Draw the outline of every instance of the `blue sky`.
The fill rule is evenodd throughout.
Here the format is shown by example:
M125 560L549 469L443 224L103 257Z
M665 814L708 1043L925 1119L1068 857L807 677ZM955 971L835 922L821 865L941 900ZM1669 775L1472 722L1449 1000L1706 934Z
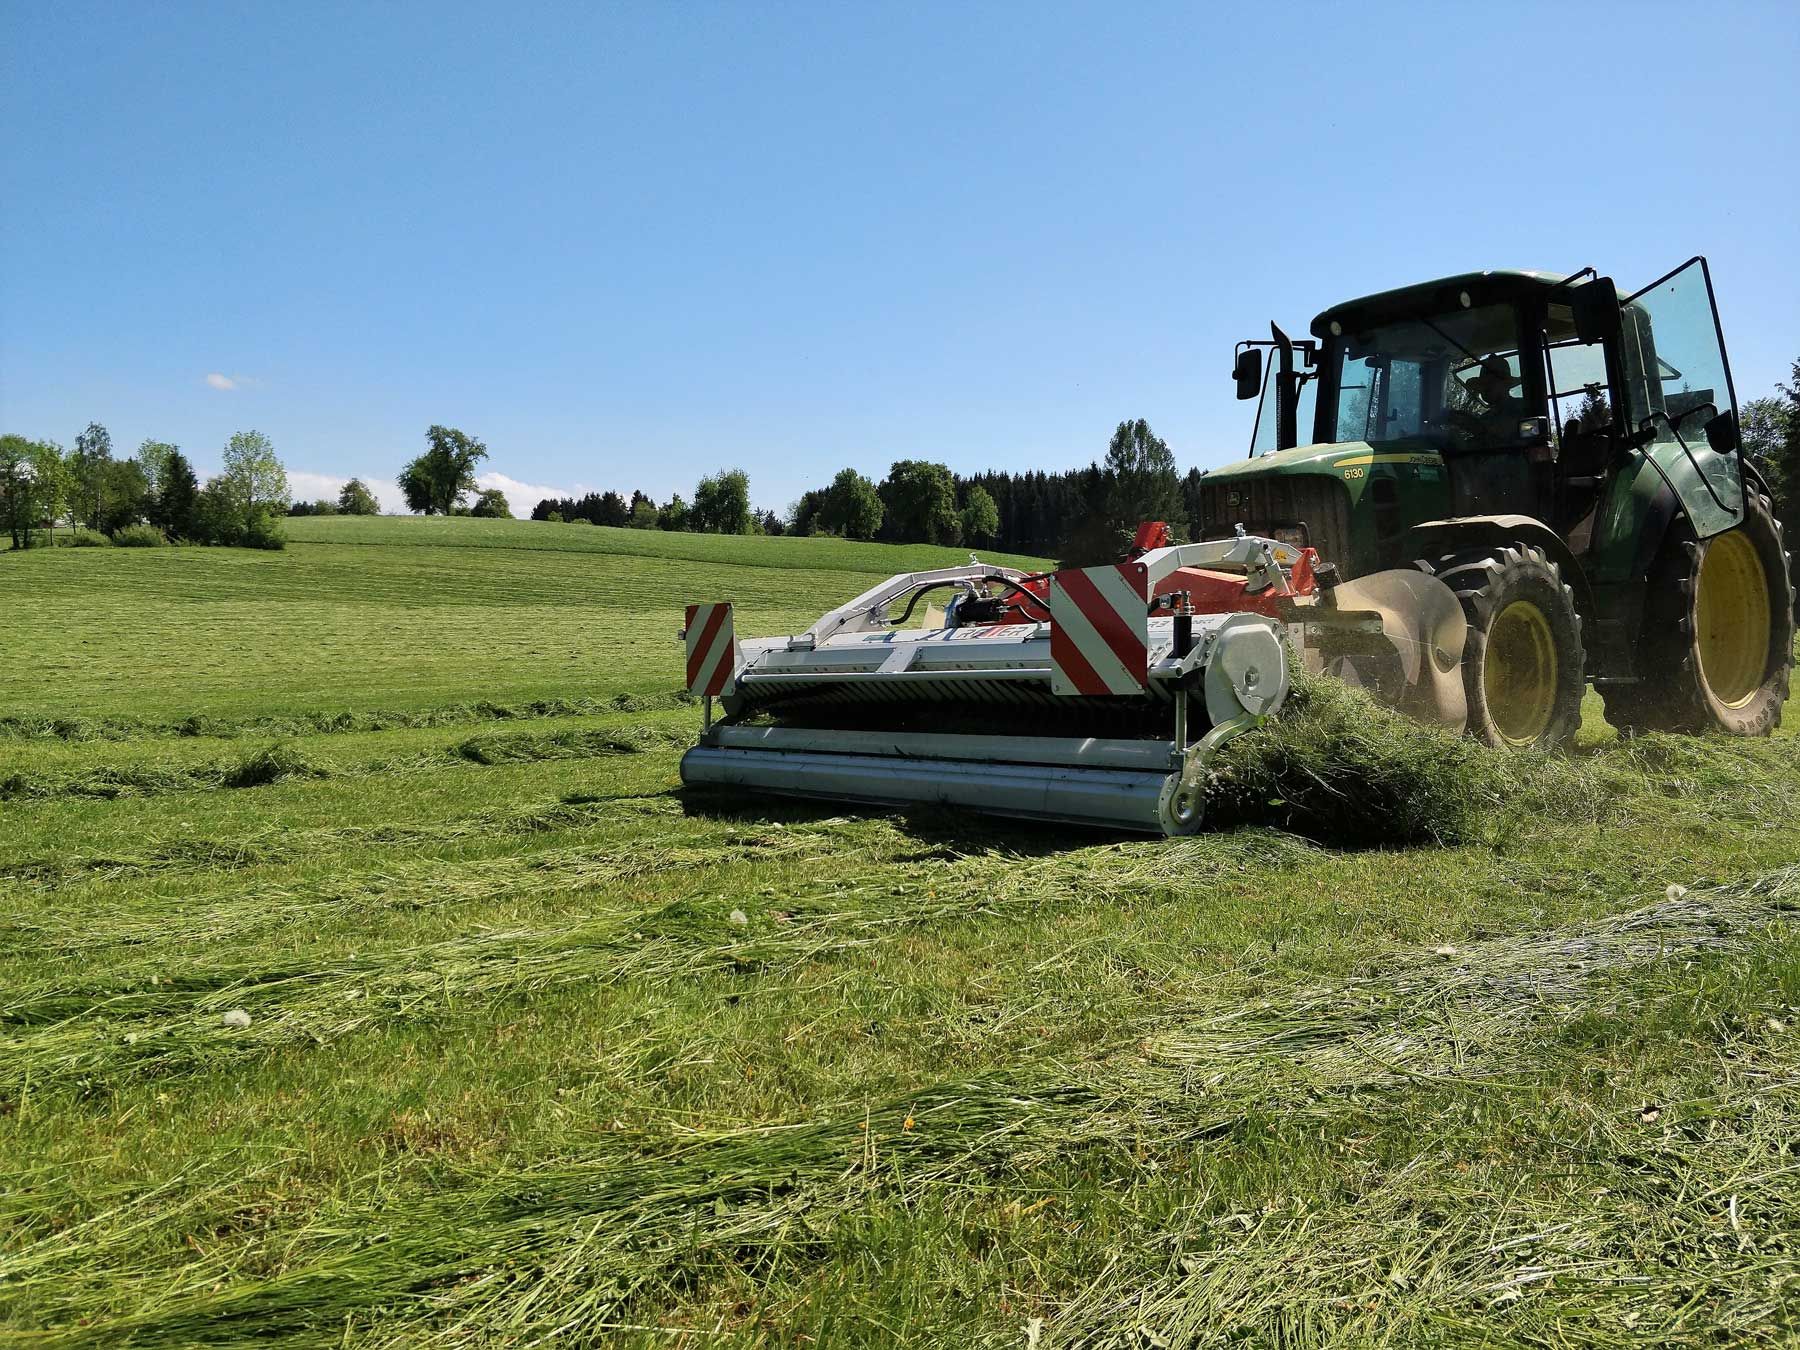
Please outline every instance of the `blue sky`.
M390 483L436 421L482 436L521 511L541 487L641 487L661 499L724 464L747 468L757 504L778 509L847 463L877 478L896 457L938 458L960 470L1074 467L1099 454L1118 419L1146 416L1185 465L1212 466L1243 453L1250 421L1227 381L1232 342L1370 290L1483 266L1599 267L1630 287L1701 251L1710 255L1741 398L1768 392L1800 350L1800 11L1791 4L1081 6L58 4L0 1L0 429L69 443L90 418L108 424L121 451L149 436L180 442L204 470L235 429L266 431L308 496L353 473Z

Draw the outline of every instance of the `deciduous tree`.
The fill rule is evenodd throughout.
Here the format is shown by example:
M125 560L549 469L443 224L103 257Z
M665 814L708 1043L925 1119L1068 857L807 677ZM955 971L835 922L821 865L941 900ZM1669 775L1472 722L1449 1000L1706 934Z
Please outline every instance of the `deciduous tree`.
M700 480L691 511L691 529L700 532L742 535L750 532L752 520L747 475L740 469L730 469Z
M634 495L628 525L635 529L654 529L658 527L659 512L655 502L646 494L637 491Z
M961 514L963 540L968 543L992 544L997 537L1000 526L998 508L991 494L981 485L973 485L967 490Z
M884 507L883 537L900 542L924 542L943 545L955 545L961 542L961 519L957 509L955 481L945 465L926 461L905 460L894 463L878 491Z
M269 438L258 430L234 433L222 453L222 471L218 480L243 529L249 531L259 517L279 515L287 510L290 498L286 474Z
M881 528L884 514L884 505L874 485L854 469L847 467L839 472L817 508L815 520L825 529L849 539L865 540L873 539Z
M143 475L147 494L154 499L161 496L168 458L179 451L176 445L146 438L140 445L135 457L140 471Z
M245 521L232 489L221 475L209 478L197 493L194 516L195 526L194 539L198 542L228 546L242 544L245 533Z
M149 510L149 493L144 473L136 460L109 460L100 466L99 477L101 492L95 527L108 534L144 520Z
M513 519L509 503L504 493L495 487L480 491L470 510L470 516L499 519Z
M1779 385L1782 407L1780 448L1774 456L1771 477L1778 493L1777 512L1783 523L1790 551L1796 548L1795 539L1800 533L1800 359L1792 363L1789 383Z
M59 450L53 444L29 441L22 436L10 435L0 436L0 516L15 548L29 547L33 530L41 520L54 518L54 508L61 491L61 459Z
M789 507L786 523L787 533L798 535L810 535L822 528L818 521L818 513L823 504L828 489L813 489L806 492Z
M347 515L372 516L380 513L379 503L370 489L360 478L351 478L340 491L337 504L340 512Z
M489 452L482 442L454 428L434 424L427 431L428 449L403 469L397 480L411 510L428 514L449 514L464 496L477 491L474 477L476 465L487 458Z
M101 518L104 507L106 466L112 462L112 446L110 434L102 424L91 421L79 435L67 459L69 493L71 514L75 522L97 530L101 528Z

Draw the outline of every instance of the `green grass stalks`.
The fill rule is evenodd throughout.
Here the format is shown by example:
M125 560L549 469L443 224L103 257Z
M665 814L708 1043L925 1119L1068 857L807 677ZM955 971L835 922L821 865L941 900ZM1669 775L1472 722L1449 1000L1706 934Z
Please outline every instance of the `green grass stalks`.
M481 701L418 709L377 709L362 711L314 711L281 716L226 716L202 713L173 718L114 715L102 717L64 716L0 716L0 740L123 741L162 737L192 738L281 737L348 734L526 720L545 720L610 713L664 711L696 703L684 689L655 694L620 694L607 698L552 698L513 703Z
M1475 943L1453 957L1422 956L1385 975L1319 986L1244 1009L1159 1019L1072 1074L942 1083L881 1102L843 1101L792 1123L746 1129L615 1136L583 1158L453 1179L427 1195L319 1213L245 1269L212 1253L134 1290L135 1313L65 1330L72 1343L130 1336L134 1344L328 1342L378 1308L390 1331L410 1327L444 1344L488 1344L496 1337L596 1334L639 1318L637 1303L714 1264L746 1262L772 1276L812 1260L822 1219L876 1206L917 1211L996 1189L1025 1197L1068 1184L1071 1165L1147 1178L1144 1171L1275 1118L1302 1132L1356 1127L1381 1100L1417 1095L1437 1112L1539 1091L1544 1039L1592 1035L1592 1022L1640 1016L1668 969L1758 952L1767 923L1796 907L1800 869L1790 869L1555 932ZM1639 1154L1599 1204L1571 1218L1547 1208L1555 1189L1514 1194L1498 1209L1476 1184L1444 1186L1427 1159L1390 1169L1372 1200L1321 1231L1304 1200L1199 1226L1187 1220L1139 1259L1123 1255L1133 1279L1097 1281L1052 1313L1059 1335L1081 1344L1197 1344L1318 1334L1374 1336L1400 1322L1447 1333L1494 1309L1529 1330L1536 1299L1556 1282L1593 1291L1585 1307L1599 1329L1768 1328L1773 1307L1749 1291L1785 1265L1768 1220L1800 1196L1800 1165L1784 1160L1799 1114L1800 1061L1770 1060L1788 1084L1753 1076L1724 1100L1669 1104L1679 1124L1648 1132L1644 1120L1609 1122L1585 1143L1561 1142L1557 1168L1615 1149ZM14 1276L53 1304L74 1253L48 1235L8 1258ZM1662 1242L1681 1243L1695 1305L1660 1305L1642 1294ZM1728 1190L1757 1217L1754 1245L1721 1227ZM1409 1194L1428 1194L1437 1216L1409 1207ZM1743 1033L1722 1033L1741 1057L1753 1049ZM1792 936L1768 958L1792 961Z
M1523 756L1495 751L1384 709L1362 691L1329 678L1295 673L1295 692L1279 717L1224 747L1208 784L1207 825L1216 830L1258 826L1280 829L1333 848L1356 849L1503 842L1547 818L1604 825L1647 814L1668 818L1725 804L1726 818L1739 825L1777 827L1800 806L1800 783L1789 770L1794 752L1787 741L1650 734L1567 755Z
M0 802L73 798L114 799L222 789L260 787L289 780L339 775L431 771L441 768L444 759L485 766L563 759L590 759L686 745L692 741L691 732L647 725L543 732L489 732L457 742L444 751L430 751L384 758L360 765L329 767L316 761L291 742L283 742L199 765L152 761L100 766L75 772L17 771L0 780Z
M65 848L49 855L21 859L0 866L0 883L54 890L77 884L147 877L163 878L191 873L242 870L291 863L330 848L392 846L435 848L500 837L519 837L591 826L616 818L680 817L681 806L669 796L587 798L578 794L561 801L477 812L457 819L417 824L344 825L264 832L230 838L166 838L148 842L137 851L88 854Z
M1295 688L1282 713L1254 734L1239 738L1223 749L1207 790L1207 821L1212 828L1227 829L1249 824L1270 825L1335 847L1356 848L1459 843L1478 838L1491 811L1504 795L1510 771L1504 758L1464 738L1418 724L1375 703L1369 696L1336 680L1294 672Z
M92 1089L138 1076L220 1067L291 1045L322 1046L365 1030L403 1022L473 1016L496 1004L578 984L674 981L719 972L769 978L961 920L1025 914L1050 906L1118 904L1168 880L1169 859L1135 844L1065 859L1053 854L998 867L990 856L965 859L953 853L895 865L881 882L820 881L771 898L697 894L647 909L616 901L580 923L478 933L420 947L398 947L365 956L300 964L243 957L223 938L281 917L318 917L326 901L292 901L253 896L256 912L221 921L208 910L163 926L162 936L184 954L176 964L165 956L112 968L99 980L53 978L0 993L0 1097L65 1085ZM833 848L829 834L778 831L725 843L723 851L649 844L598 857L571 851L533 869L540 889L573 889L635 875L753 857L804 856ZM1285 845L1251 836L1230 848L1192 839L1187 883ZM504 867L438 883L445 903L519 884L519 874ZM251 1027L223 1027L221 1014L239 1007L251 1013ZM152 923L127 930L145 936Z
M676 744L699 718L657 702L680 681L680 605L730 597L744 634L797 631L901 556L876 546L401 520L264 555L232 550L77 550L9 562L15 660L0 670L0 771L55 788L91 772L104 795L16 796L0 811L0 1343L442 1345L956 1344L1069 1345L1794 1344L1799 1336L1793 1214L1800 1211L1800 944L1791 907L1800 796L1791 728L1770 741L1610 737L1592 707L1575 755L1510 761L1378 726L1333 693L1234 750L1241 828L1173 841L762 801L717 804L675 790ZM300 757L245 773L294 773L262 792L222 786L264 744L295 734ZM655 733L635 755L606 740L633 720ZM192 788L158 773L218 772Z
M199 791L218 788L233 789L260 787L292 779L328 777L331 772L291 744L278 743L231 758L197 766L151 763L103 766L75 773L40 773L16 772L0 780L0 802L62 798L115 798Z
M669 873L686 873L727 864L826 857L844 845L836 830L764 827L729 830L721 839L679 846L638 842L605 850L584 846L488 859L419 859L364 873L349 872L311 883L258 883L158 900L141 898L116 906L90 906L79 912L53 911L0 921L0 950L28 951L46 958L91 957L106 950L171 943L188 952L235 943L286 925L314 924L337 914L411 910L491 903L528 897L536 901Z
M537 734L485 734L464 740L453 747L452 753L463 759L486 765L557 759L591 758L614 754L636 754L655 749L690 745L694 739L693 731L654 727L630 727L601 730L567 730Z

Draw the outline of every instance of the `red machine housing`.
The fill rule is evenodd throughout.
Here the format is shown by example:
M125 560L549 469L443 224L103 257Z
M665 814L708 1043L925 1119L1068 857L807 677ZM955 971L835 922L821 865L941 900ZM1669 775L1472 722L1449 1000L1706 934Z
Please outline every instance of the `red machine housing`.
M1249 590L1244 575L1196 567L1180 567L1159 580L1153 588L1152 607L1174 613L1210 614L1247 612L1279 619L1286 617L1282 602L1315 595L1318 554L1310 547L1301 550L1300 559L1282 579L1257 591ZM1037 622L1047 616L1051 572L1021 581L1019 589L1034 598L1029 602L1016 592L1009 593L999 623ZM1141 523L1124 562L1170 544L1170 531L1163 521ZM1185 603L1171 598L1185 595Z

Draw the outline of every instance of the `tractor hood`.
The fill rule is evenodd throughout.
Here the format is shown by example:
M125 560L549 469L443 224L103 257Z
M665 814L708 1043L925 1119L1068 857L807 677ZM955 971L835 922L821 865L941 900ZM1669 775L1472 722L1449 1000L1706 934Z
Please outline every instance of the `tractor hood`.
M1345 467L1368 466L1378 463L1440 464L1442 458L1435 452L1426 448L1408 451L1378 451L1368 442L1345 442L1305 445L1233 462L1207 472L1204 477L1209 480L1288 474L1316 473L1337 475Z
M1404 564L1398 555L1409 526L1454 514L1449 478L1442 455L1425 442L1413 441L1372 444L1366 441L1315 443L1238 461L1206 473L1200 480L1199 511L1194 527L1205 537L1224 537L1241 524L1248 530L1293 542L1303 540L1352 578Z

